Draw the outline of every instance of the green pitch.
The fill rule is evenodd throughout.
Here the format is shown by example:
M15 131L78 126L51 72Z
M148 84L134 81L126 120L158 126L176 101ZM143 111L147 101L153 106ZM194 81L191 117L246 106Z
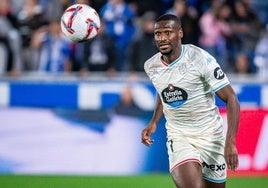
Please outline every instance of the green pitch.
M56 176L44 175L40 176L34 175L0 175L0 187L3 188L175 188L172 181L171 177L167 174L150 174L152 175L128 176ZM228 179L227 184L227 188L268 188L268 177L233 177Z

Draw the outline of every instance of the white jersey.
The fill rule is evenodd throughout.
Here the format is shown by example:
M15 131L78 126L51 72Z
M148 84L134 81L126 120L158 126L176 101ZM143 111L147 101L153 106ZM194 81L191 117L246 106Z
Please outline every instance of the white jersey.
M229 81L214 58L210 54L198 47L193 45L188 44L186 45L182 45L182 49L180 57L170 64L165 63L161 57L162 56L160 52L156 54L145 62L144 69L157 91L163 103L163 110L166 120L166 126L168 137L176 138L176 134L192 136L200 134L215 134L222 132L222 119L216 105L214 96L216 91L229 84Z

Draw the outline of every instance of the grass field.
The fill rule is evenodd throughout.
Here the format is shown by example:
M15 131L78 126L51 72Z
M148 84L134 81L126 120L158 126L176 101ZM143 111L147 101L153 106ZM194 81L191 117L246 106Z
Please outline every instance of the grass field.
M33 175L34 176L26 175L0 175L0 188L175 188L172 181L170 176L167 174L152 174L154 175L131 176L44 176L46 175L41 176ZM233 177L228 179L227 184L227 188L268 188L268 177Z

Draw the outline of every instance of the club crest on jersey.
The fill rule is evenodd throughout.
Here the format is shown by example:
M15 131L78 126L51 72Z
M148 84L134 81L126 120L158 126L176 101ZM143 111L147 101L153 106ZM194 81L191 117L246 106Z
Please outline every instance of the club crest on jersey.
M179 66L179 72L181 75L185 74L187 70L186 65L187 64L183 63Z
M186 91L178 87L176 87L171 84L169 84L168 87L163 90L161 94L164 102L173 107L178 107L182 105L187 101L188 97L188 95Z
M220 67L216 67L218 68L215 68L214 73L214 77L219 80L223 79L225 75L221 68Z

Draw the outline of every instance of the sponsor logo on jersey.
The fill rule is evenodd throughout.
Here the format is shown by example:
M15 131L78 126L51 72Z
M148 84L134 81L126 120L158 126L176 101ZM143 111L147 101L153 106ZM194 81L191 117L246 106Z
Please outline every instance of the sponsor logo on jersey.
M207 63L208 63L212 62L213 58L209 56L209 57L206 58Z
M186 91L178 87L176 87L171 84L169 84L168 87L163 90L161 94L164 102L173 107L178 107L185 103L188 97L188 95Z
M225 75L221 68L220 67L216 67L218 68L215 68L214 73L214 77L219 80L223 79Z
M213 171L224 171L226 168L226 164L225 163L221 164L208 164L205 162L202 163L203 168L207 168Z

